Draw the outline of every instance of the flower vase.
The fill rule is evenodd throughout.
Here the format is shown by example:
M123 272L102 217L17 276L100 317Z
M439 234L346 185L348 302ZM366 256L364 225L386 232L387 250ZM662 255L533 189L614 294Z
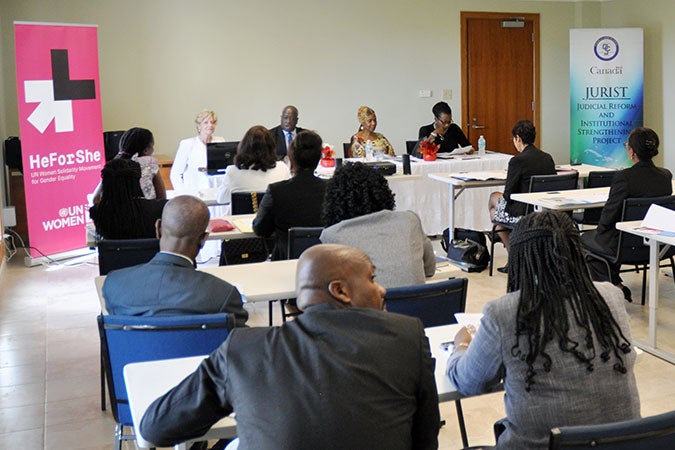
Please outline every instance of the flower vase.
M335 159L333 158L321 158L320 163L321 166L324 167L334 167L335 165Z
M424 153L423 156L423 160L426 161L434 161L438 158L437 157L435 153Z

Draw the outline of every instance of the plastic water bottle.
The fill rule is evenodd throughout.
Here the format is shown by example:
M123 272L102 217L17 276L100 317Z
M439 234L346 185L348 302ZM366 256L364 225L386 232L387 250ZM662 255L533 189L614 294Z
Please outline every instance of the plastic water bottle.
M367 140L365 146L365 155L366 161L373 161L374 159L373 148L371 140Z
M486 141L483 135L480 135L479 139L478 140L478 154L481 156L485 155L486 151Z

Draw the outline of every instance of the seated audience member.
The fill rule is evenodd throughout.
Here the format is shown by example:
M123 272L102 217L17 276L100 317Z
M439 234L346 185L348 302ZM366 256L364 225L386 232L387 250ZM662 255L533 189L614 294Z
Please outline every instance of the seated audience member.
M459 392L467 396L487 392L503 379L505 392L506 418L499 422L505 429L497 439L497 449L547 449L550 430L554 427L605 423L640 418L639 398L633 371L636 355L632 349L629 322L620 290L608 283L594 283L590 278L584 258L578 230L570 217L561 212L546 211L523 216L512 232L507 294L486 304L483 310L484 315L474 337L463 327L454 338L455 347L448 361L447 373Z
M535 175L551 175L556 174L555 164L552 157L535 146L536 129L530 120L521 120L515 124L512 130L514 148L520 153L509 160L505 186L503 192L493 192L490 197L489 204L489 211L492 222L498 224L496 228L505 248L509 250L509 230L525 214L527 205L511 199L511 194L529 192L530 178ZM501 273L507 273L507 267L497 268Z
M126 239L149 238L155 237L155 223L161 216L166 200L155 199L151 200L144 198L140 185L141 173L141 166L136 162L129 159L115 158L106 163L101 173L102 180L100 200L91 207L89 212L96 228L97 235L105 239Z
M157 445L169 446L201 435L222 417L235 412L240 448L264 450L305 449L435 449L438 445L439 416L437 392L434 376L434 364L421 322L417 319L382 311L385 289L374 280L375 268L363 252L350 247L334 245L317 245L306 250L299 259L296 280L298 305L305 313L279 327L263 327L233 330L225 342L188 377L149 407L140 424L142 436Z
M378 269L378 281L387 288L413 285L425 283L425 278L434 275L436 262L431 242L424 232L419 218L413 211L393 211L395 204L394 196L385 178L363 163L348 163L335 171L334 177L328 181L323 209L323 218L327 228L321 233L321 242L326 243L333 243L353 246L366 252Z
M275 126L269 130L273 137L276 143L276 151L277 159L281 161L285 159L290 148L290 144L297 135L305 129L296 126L298 121L298 109L292 105L287 105L283 110L281 114L281 120L280 125Z
M418 134L418 142L417 147L421 141L428 140L433 143L441 145L437 153L449 153L459 147L471 146L471 144L464 134L462 130L457 124L453 123L451 107L445 102L438 102L433 106L432 111L434 118L434 123L420 128ZM468 152L473 154L473 148Z
M217 196L218 203L230 204L232 192L266 191L269 184L290 178L290 172L286 164L277 161L274 138L264 126L254 126L247 131L238 146L233 165L227 167L223 184L219 189Z
M215 130L218 120L216 113L210 110L203 110L195 117L195 123L199 135L193 137L187 138L180 141L170 172L170 180L175 190L198 189L210 187L207 171L207 151L206 144L213 142L223 142L224 138L214 135Z
M143 128L134 127L124 132L119 141L119 150L114 158L131 159L137 162L141 167L141 177L140 184L145 198L150 199L166 199L166 189L163 181L159 173L159 165L157 159L151 155L154 153L154 138L151 131ZM99 203L101 192L101 186L100 182L94 193L94 203Z
M209 212L204 202L194 196L178 196L167 203L161 219L157 221L156 232L160 242L160 251L152 260L147 263L110 272L107 276L103 286L103 295L106 300L106 308L110 314L146 316L155 315L177 315L219 313L233 313L239 326L243 325L248 317L248 312L243 308L242 299L237 289L228 283L208 273L195 270L195 259L208 235Z
M288 180L270 184L260 204L258 212L253 222L253 229L256 234L263 237L270 237L274 233L276 237L276 244L272 254L272 260L280 260L287 259L288 249L288 229L292 227L322 227L321 212L325 190L325 181L314 176L314 172L322 155L322 140L319 135L311 131L301 131L292 142L289 148L289 156L293 177Z
M619 232L615 226L621 217L623 206L623 201L628 198L635 198L664 196L672 194L671 172L667 169L656 167L651 159L658 154L659 137L651 128L636 128L631 131L625 146L629 158L634 165L616 173L611 186L607 202L602 211L597 229L586 232L581 236L583 245L594 252L606 255L608 260L613 259L616 255L619 236ZM590 259L589 264L593 279L599 281L608 281L621 288L627 301L633 301L629 288L623 285L619 272L620 266L616 264L610 264L610 274L607 273L606 265L596 259Z
M370 141L374 153L386 155L395 156L395 153L389 141L380 133L375 132L377 125L377 119L374 110L367 106L362 106L358 109L357 116L360 125L357 133L352 136L350 140L351 145L349 157L355 158L360 157L366 157L365 147L368 141Z

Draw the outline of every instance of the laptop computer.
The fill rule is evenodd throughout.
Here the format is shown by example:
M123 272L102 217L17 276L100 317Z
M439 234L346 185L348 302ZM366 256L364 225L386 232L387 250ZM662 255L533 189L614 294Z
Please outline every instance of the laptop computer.
M233 164L239 142L216 142L207 144L207 173L210 175L224 174L228 165Z

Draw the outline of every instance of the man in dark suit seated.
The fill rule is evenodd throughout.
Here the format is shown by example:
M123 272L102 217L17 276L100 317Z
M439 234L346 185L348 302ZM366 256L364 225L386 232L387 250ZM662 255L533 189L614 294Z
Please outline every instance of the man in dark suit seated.
M201 435L222 417L235 411L241 448L269 449L328 448L361 449L436 449L440 421L433 361L421 321L415 318L382 311L385 289L375 281L375 268L366 254L352 247L325 244L311 247L299 258L296 280L298 305L305 313L279 327L242 328L233 330L226 341L189 376L176 387L155 401L146 412L140 424L141 435L156 445L169 446Z
M322 139L317 133L310 131L303 131L293 140L289 149L289 157L291 165L291 171L294 175L291 179L270 184L260 204L258 212L252 224L254 232L258 235L264 237L270 237L274 232L276 237L276 244L272 254L272 260L280 260L287 259L288 249L288 229L292 227L322 227L321 213L325 191L325 181L314 176L314 172L322 155Z
M282 111L280 125L274 127L269 130L273 136L277 144L277 160L283 160L287 155L290 144L297 135L297 134L305 130L303 128L297 127L298 117L298 109L292 105L287 105Z
M111 314L147 316L154 315L176 315L217 313L222 312L235 314L236 326L243 326L248 318L248 313L243 307L242 299L237 289L227 282L207 273L195 270L195 258L208 236L209 210L202 200L191 196L179 196L168 202L164 208L162 218L156 224L157 235L160 240L160 252L148 263L113 271L107 276L102 289L107 311Z

